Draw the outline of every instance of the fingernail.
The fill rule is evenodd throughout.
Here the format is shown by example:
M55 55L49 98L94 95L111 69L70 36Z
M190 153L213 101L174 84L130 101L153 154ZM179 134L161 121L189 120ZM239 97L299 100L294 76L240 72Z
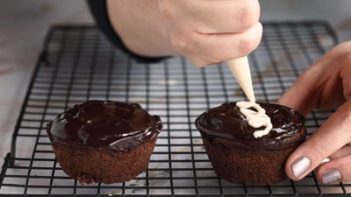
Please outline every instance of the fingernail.
M324 184L328 184L342 180L341 179L341 175L339 171L335 169L331 169L333 170L328 171L322 175L322 183Z
M329 162L331 160L328 158L326 158L322 160L321 163L321 164Z
M298 178L304 173L305 173L308 168L310 167L311 163L310 159L309 159L306 157L301 157L301 158L295 161L292 165L292 171L295 177Z

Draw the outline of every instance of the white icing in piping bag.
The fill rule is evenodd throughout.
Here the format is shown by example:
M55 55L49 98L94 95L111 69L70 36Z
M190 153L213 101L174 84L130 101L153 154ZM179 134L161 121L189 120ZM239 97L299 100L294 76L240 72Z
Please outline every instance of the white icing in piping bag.
M247 56L246 56L235 59L229 60L226 62L230 70L242 89L247 97L251 102L255 102L255 97L252 84L252 79L250 71L250 69Z
M264 109L256 103L252 84L252 80L248 60L246 56L240 58L229 60L226 62L233 75L249 100L250 101L245 101L237 102L236 104L239 108L241 113L245 116L250 126L255 127L253 128L265 127L265 129L255 131L253 135L256 138L258 138L268 134L273 127L270 119L267 115Z

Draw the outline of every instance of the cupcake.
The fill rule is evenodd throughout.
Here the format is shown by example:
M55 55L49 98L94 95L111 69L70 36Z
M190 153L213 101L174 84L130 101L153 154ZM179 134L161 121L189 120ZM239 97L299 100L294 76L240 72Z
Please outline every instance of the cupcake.
M91 183L98 182L107 184L127 181L135 177L147 168L151 154L156 143L156 139L162 127L160 117L150 115L137 104L128 104L119 102L105 101L89 101L75 106L71 109L58 115L55 120L48 124L47 132L53 146L54 153L64 172L81 183Z
M293 109L277 104L259 103L271 120L273 127L267 135L259 137L254 136L255 131L259 130L264 128L254 128L249 125L248 122L235 103L225 103L218 107L213 108L200 115L196 120L196 127L200 132L209 158L217 175L233 183L243 183L259 185L271 184L282 180L286 178L285 169L284 165L288 157L305 139L306 130L304 126L304 117Z

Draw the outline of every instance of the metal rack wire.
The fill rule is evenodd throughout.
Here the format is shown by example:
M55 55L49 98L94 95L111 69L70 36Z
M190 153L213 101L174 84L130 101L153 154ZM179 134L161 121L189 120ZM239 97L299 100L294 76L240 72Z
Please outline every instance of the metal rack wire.
M110 194L133 195L208 195L231 196L237 195L256 196L269 196L282 195L289 196L346 194L351 192L351 183L342 183L331 185L319 185L313 173L300 182L285 181L272 185L258 187L244 184L232 184L217 177L212 168L202 144L201 138L194 125L194 119L207 108L216 106L224 102L245 99L233 78L224 65L211 66L205 69L197 69L181 58L172 58L159 63L149 64L140 64L112 46L94 26L56 26L51 28L35 70L13 135L12 150L6 157L0 176L0 193L6 196L10 194L28 195L105 195ZM54 118L57 114L74 105L90 99L111 100L130 102L138 102L152 114L156 114L161 116L165 126L159 137L147 171L143 173L133 180L125 183L107 185L103 184L82 185L67 176L55 159L52 148L45 131L46 123ZM335 35L327 23L318 21L310 22L292 22L264 23L264 37L260 46L250 57L255 92L258 100L269 102L275 101L307 66L337 43ZM328 117L331 111L314 111L306 120L309 136Z

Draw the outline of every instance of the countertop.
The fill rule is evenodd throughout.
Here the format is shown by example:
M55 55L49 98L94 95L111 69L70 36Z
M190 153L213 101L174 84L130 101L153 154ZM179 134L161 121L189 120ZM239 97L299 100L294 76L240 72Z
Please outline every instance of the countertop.
M13 0L11 1L3 1L0 7L0 90L1 93L0 100L1 109L0 112L0 165L2 165L5 154L9 152L12 133L25 95L29 80L37 58L42 48L43 41L47 31L52 24L65 23L94 23L83 0L62 0L58 1L36 0L20 1L22 0ZM345 0L330 1L326 0L312 0L308 1L298 0L266 0L261 2L262 10L262 20L268 21L285 20L312 20L316 19L329 21L336 31L341 41L348 40L351 35L351 1Z

